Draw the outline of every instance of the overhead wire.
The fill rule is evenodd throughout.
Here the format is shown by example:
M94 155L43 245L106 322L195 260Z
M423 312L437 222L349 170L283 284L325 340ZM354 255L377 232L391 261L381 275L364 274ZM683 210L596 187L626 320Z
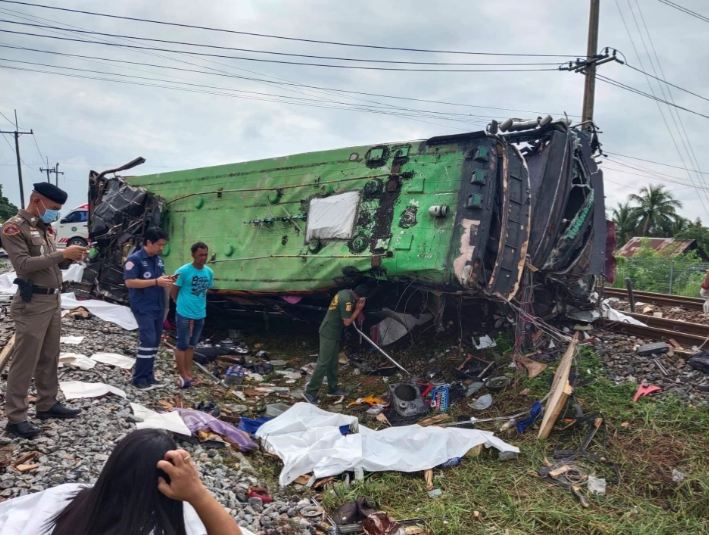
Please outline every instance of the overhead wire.
M290 103L286 101L236 95L232 93L228 93L213 91L192 89L185 87L167 86L159 84L153 84L128 80L123 80L59 72L4 65L0 65L1 69L13 70L47 74L65 77L83 79L87 79L148 87L154 87L196 93L259 101L285 103ZM396 110L388 111L354 106L350 107L334 106L328 106L311 103L294 103L294 104L308 107L328 109L338 109L346 111L360 111L377 114L404 117L414 118L423 122L432 122L421 119L421 114L416 115L396 112Z
M410 47L398 47L382 45L344 42L285 36L254 32L241 31L229 29L159 20L120 15L84 10L13 0L0 0L1 3L7 3L80 14L146 23L202 30L239 35L243 35L262 38L267 38L290 41L295 41L313 44L323 44L348 47L426 53L467 55L500 56L539 57L578 57L585 54L516 53L485 52L418 48Z
M652 78L667 85L689 94L701 99L709 102L709 98L703 96L697 93L672 83L665 79L654 75L647 72L626 62L624 66L629 68L648 77Z
M374 97L442 105L448 106L495 110L546 115L562 115L566 112L553 112L494 106L474 105L465 103L377 93L320 86L301 83L277 81L221 72L212 72L173 66L111 58L90 55L69 53L65 52L10 45L0 43L0 48L29 51L38 53L93 60L131 65L142 66L171 70L258 82L280 86L291 86L337 93L370 96Z
M638 13L649 42L652 53L650 57L651 66L655 74L654 78L658 79L658 73L663 79L667 79L651 33L649 30L639 2L635 0ZM690 162L696 169L701 170L701 166L695 152L692 140L688 134L684 122L677 109L670 109L670 116L674 114L675 124L679 125L680 134L683 139ZM671 88L658 84L661 92L671 103L675 104L675 100ZM700 173L696 173L698 183L702 184L704 180ZM657 67L656 71L653 62L653 56ZM709 194L706 199L709 201Z
M672 168L704 174L709 174L709 172L705 171L701 171L694 169L688 169L684 167L651 160L644 158L617 153L604 150L604 153L612 155L626 158L645 162L653 164Z
M635 5L639 15L637 18L633 6L632 0L627 0L630 11L651 69L656 78L659 75L658 71L662 72L663 78L665 78L664 74L661 70L659 57L654 46L654 41L649 31L643 15L639 3L635 0ZM668 113L682 144L681 147L685 152L690 163L699 169L699 165L695 155L691 140L687 134L684 124L677 110L675 102L670 88L658 83L658 88L661 95L668 103ZM705 200L709 202L709 193L700 191L700 199L703 192L705 197L701 204L706 208ZM687 172L691 182L695 183L695 178L692 173ZM696 183L702 184L702 176L697 176ZM638 21L642 22L645 32L644 34ZM652 90L652 83L647 78L648 85ZM645 35L646 34L650 47L646 44Z
M668 6L678 10L705 22L709 22L709 17L707 17L669 0L657 0L660 2Z
M12 126L15 126L15 123L8 118L3 112L0 112L0 116L1 116L7 120Z
M618 81L603 75L596 74L597 79L598 79L609 84L645 97L655 101L659 103L663 103L701 117L709 119L709 115L675 104L651 94Z
M151 42L156 43L241 52L323 60L365 63L398 64L405 65L446 66L555 66L558 62L489 63L449 62L414 61L404 60L387 60L368 58L353 58L338 56L327 56L263 50L234 47L185 41L163 39L123 34L117 34L95 31L97 30L70 29L44 24L14 21L0 18L0 22L43 29L60 30L89 35ZM240 56L235 59L248 59ZM299 66L304 63L291 63Z
M405 67L387 67L352 65L342 65L323 63L311 63L228 55L188 50L181 50L157 47L150 47L121 43L114 43L34 33L0 29L0 32L15 35L21 35L82 43L143 50L158 51L183 55L228 59L244 61L302 66L342 69L400 72L425 72L448 73L495 72L558 72L558 68L522 68L510 69L506 68L472 69L450 69L446 68L438 69L411 68Z
M350 106L351 104L346 102L333 100L327 101L320 99L313 99L302 97L294 97L276 94L242 90L230 88L173 80L140 76L113 72L99 71L92 69L86 69L34 62L4 58L0 57L0 61L5 61L45 67L112 76L116 76L124 78L135 78L143 80L186 85L193 87L204 88L213 90L251 94L262 96L318 102L325 102ZM461 114L440 112L429 110L425 110L405 108L396 108L386 107L387 110L391 109L414 112L426 116L434 115L442 119L463 121L462 117L469 118L490 118L482 116L475 116L467 114ZM375 109L379 106L371 106ZM459 118L451 117L458 116Z

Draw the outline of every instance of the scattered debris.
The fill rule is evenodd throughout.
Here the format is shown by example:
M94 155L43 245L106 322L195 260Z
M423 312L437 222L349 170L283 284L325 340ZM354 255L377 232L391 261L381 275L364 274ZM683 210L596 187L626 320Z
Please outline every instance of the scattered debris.
M641 396L642 397L647 396L654 393L659 392L662 390L659 386L651 385L644 380L638 387L635 393L632 398L633 402L637 402Z
M558 418L562 409L573 390L569 382L569 376L573 357L575 353L578 342L578 334L575 334L561 360L554 376L549 398L545 407L543 419L539 430L538 437L542 439L548 438L554 424Z

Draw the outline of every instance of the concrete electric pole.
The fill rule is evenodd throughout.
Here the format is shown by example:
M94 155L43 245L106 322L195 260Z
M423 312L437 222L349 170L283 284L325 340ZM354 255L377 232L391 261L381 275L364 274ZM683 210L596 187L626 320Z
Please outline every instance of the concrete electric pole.
M18 127L18 123L16 109L15 111L15 125L16 127L14 131L4 131L0 130L0 134L14 134L16 154L17 167L19 183L21 207L23 209L25 208L24 191L22 175L20 151L19 144L19 135L33 134L33 130L27 131L20 131Z
M582 122L593 122L595 87L596 64L595 60L597 56L598 37L600 0L590 0L590 6L589 25L588 34L587 55L586 59L587 65L585 72L584 96L582 114Z
M51 183L50 174L54 173L55 177L55 185L58 186L58 176L65 173L58 171L59 163L57 162L53 168L49 168L48 159L47 157L47 167L45 168L40 167L40 172L46 172L47 176L47 182Z

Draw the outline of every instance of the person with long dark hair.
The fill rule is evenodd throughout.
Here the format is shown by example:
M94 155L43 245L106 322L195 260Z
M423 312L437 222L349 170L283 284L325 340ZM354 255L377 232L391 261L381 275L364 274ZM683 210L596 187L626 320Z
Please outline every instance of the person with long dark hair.
M78 484L66 484L34 494L20 497L0 504L0 534L30 533L41 535L249 535L246 530L242 531L231 516L216 500L201 481L188 452L177 448L174 439L165 431L154 429L135 430L118 442L93 486L89 487Z

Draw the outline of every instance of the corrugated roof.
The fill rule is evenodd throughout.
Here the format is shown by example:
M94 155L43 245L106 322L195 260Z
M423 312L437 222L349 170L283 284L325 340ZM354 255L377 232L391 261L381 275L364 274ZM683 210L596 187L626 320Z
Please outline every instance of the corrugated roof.
M619 256L632 257L636 253L643 243L655 250L669 255L674 256L684 253L695 243L694 239L681 240L673 238L633 237L615 253Z

